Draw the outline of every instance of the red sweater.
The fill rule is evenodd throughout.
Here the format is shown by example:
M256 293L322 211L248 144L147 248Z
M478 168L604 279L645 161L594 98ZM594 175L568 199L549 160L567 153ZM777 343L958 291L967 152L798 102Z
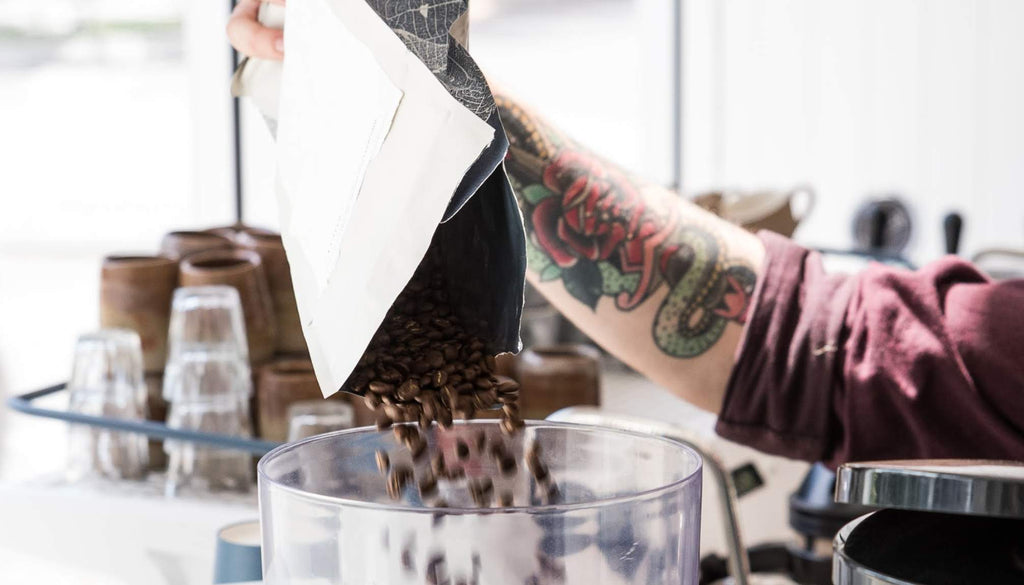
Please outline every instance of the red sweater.
M914 458L978 458L1024 460L1024 280L993 282L968 263L955 257L944 258L914 272L874 264L857 275L825 275L819 255L769 232L759 234L767 250L764 271L755 291L754 304L716 429L720 435L770 453L836 465L849 461Z

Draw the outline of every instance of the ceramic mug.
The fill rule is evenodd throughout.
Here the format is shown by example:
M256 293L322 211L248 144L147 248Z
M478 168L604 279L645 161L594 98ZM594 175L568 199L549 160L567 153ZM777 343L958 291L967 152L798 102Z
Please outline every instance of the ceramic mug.
M763 229L775 232L787 237L792 236L800 222L806 218L813 209L816 197L813 188L802 184L788 191L761 191L749 193L734 193L724 195L721 204L721 213L724 218L743 227L753 233Z
M229 524L218 531L217 538L213 584L237 583L258 581L262 579L261 540L260 524L258 520Z
M274 351L276 329L272 300L260 256L252 251L235 249L231 250L216 250L194 254L183 259L180 265L180 282L182 286L227 285L237 288L242 307L248 344L250 361L254 364L260 364L272 357Z

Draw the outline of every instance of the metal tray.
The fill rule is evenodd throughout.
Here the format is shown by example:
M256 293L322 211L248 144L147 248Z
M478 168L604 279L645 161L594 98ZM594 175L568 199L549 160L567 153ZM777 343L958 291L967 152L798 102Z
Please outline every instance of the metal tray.
M282 444L276 442L233 436L207 433L171 428L159 422L115 419L81 414L41 407L34 404L35 400L64 391L67 387L64 383L9 398L6 405L14 410L32 416L61 420L115 430L139 433L152 438L179 440L207 446L247 452L257 455L262 455Z

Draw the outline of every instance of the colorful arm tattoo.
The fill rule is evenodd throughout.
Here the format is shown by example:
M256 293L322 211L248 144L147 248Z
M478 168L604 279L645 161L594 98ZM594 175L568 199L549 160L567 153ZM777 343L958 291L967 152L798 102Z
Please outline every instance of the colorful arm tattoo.
M594 310L603 296L612 298L617 309L629 312L663 288L667 289L652 325L653 340L665 354L686 359L702 355L718 341L730 321L744 324L757 276L747 263L728 256L719 234L684 215L680 201L674 197L642 194L637 180L582 148L503 96L495 97L510 144L506 168L522 208L528 239L528 266L543 282L560 280L571 295Z

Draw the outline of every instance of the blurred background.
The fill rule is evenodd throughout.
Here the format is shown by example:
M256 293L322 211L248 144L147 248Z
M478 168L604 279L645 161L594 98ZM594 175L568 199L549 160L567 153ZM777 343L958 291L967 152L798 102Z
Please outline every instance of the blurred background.
M883 249L920 265L945 253L943 218L954 210L964 218L959 252L968 257L991 248L1024 250L1024 3L1014 0L872 0L857 2L719 0L472 0L471 51L493 83L527 101L557 125L602 154L691 198L719 192L725 199L811 187L816 197L793 237L807 246L837 250L864 249L864 218L884 200L890 209ZM223 32L230 8L228 0L0 0L0 369L0 398L66 379L75 336L97 326L100 258L112 252L154 252L162 235L172 229L233 223L239 215L250 225L276 227L271 137L254 110L243 102L237 127L228 88L232 57ZM28 478L61 466L65 439L62 423L34 420L0 409L0 481ZM691 416L685 405L666 404L664 418Z

